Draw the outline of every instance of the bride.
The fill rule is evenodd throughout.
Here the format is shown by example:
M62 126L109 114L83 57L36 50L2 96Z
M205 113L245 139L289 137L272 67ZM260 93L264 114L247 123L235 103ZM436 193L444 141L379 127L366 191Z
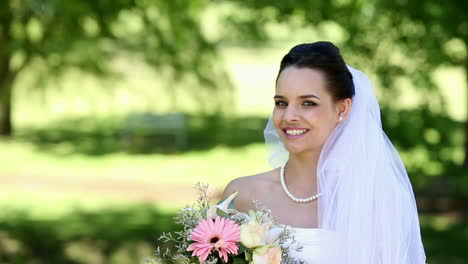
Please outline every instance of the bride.
M225 187L224 198L239 190L235 203L236 209L243 212L253 209L252 201L256 200L271 211L280 224L292 227L297 240L303 245L303 249L295 257L310 264L398 264L414 264L425 263L425 254L421 239L416 205L413 192L404 166L397 152L382 130L379 105L373 92L371 82L365 74L345 64L337 47L328 41L294 46L281 61L274 98L274 110L265 130L265 140L272 151L269 163L276 169L256 175L235 179Z

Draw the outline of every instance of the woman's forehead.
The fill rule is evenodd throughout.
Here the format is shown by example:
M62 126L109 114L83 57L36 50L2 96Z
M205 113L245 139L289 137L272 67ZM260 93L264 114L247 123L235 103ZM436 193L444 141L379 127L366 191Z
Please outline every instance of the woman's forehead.
M325 79L322 72L318 70L314 69L306 68L288 67L282 71L278 79L276 87L276 91L277 95L288 96L299 96L303 95L312 94L320 97L326 96L330 96L326 88L326 84Z

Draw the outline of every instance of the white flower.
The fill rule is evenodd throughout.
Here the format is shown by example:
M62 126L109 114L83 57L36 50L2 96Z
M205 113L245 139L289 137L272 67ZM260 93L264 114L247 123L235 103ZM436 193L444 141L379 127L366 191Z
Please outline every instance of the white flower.
M236 191L219 204L211 206L207 211L206 214L207 214L207 218L211 218L212 219L216 218L217 214L217 209L219 209L226 213L228 213L229 206L232 201L238 193L238 191Z
M284 229L279 227L275 227L267 231L265 238L265 244L273 244L278 245L279 239L282 234L283 234L284 230Z

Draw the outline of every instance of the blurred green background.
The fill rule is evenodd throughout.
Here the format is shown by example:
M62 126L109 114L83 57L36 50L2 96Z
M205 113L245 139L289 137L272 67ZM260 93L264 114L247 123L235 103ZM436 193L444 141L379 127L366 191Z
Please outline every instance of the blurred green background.
M398 149L407 167L416 194L420 215L423 239L429 264L468 263L468 157L468 54L468 4L459 0L444 1L324 0L306 1L166 0L2 0L0 7L0 263L97 263L141 263L157 245L156 237L163 232L177 229L171 220L178 208L193 201L196 194L192 186L197 182L210 183L213 194L218 194L230 180L269 169L263 141L263 129L273 105L274 82L281 57L295 44L329 39L339 46L347 63L366 72L371 78L381 105L384 129Z

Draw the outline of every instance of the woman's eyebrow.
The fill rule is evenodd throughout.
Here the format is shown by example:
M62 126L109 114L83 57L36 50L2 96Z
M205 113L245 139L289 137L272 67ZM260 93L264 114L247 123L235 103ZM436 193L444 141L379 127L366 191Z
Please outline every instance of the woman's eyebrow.
M302 95L298 97L303 99L306 98L312 98L310 97L316 98L320 100L320 97L317 96L312 94L307 94L309 95ZM285 98L285 97L280 95L276 95L275 94L274 99L282 98L281 99Z
M314 98L321 99L317 96L312 94L307 94L309 95L302 95L298 97L303 98L308 98L313 97Z

